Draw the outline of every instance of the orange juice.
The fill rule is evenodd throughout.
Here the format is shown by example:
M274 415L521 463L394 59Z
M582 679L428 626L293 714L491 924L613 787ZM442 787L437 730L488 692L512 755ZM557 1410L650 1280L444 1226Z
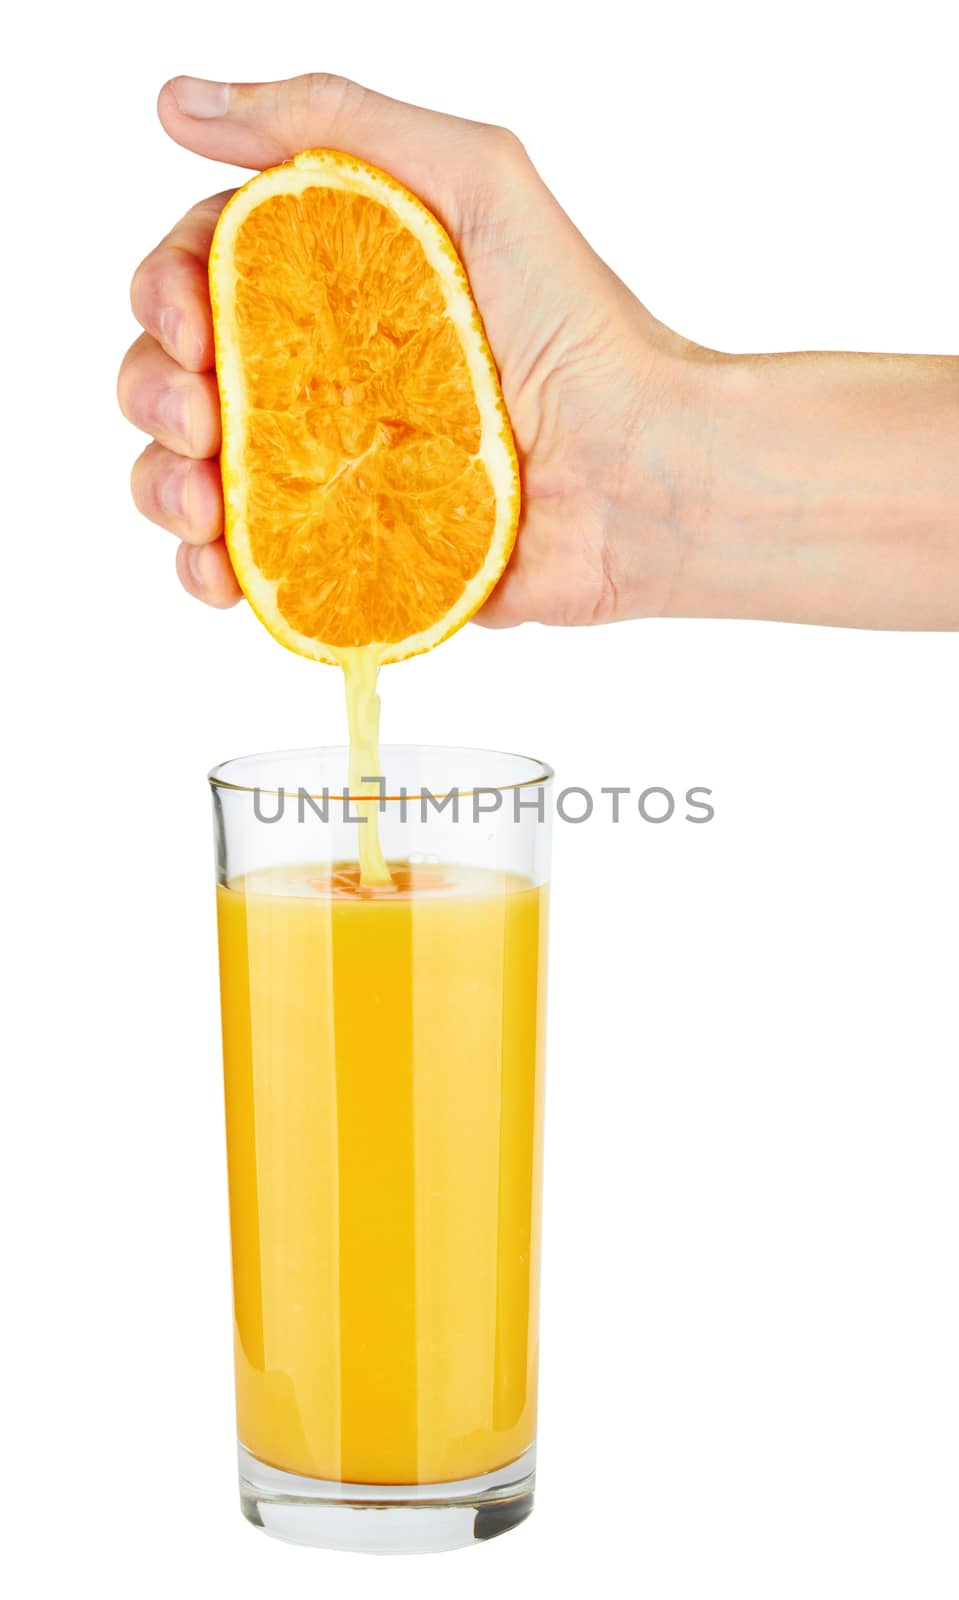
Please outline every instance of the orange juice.
M363 887L357 864L265 868L218 887L239 1437L253 1457L286 1471L339 1482L418 1485L478 1476L516 1459L535 1438L546 893L515 875L485 869L392 863L385 887Z
M380 702L376 687L380 661L374 647L342 652L340 664L344 675L350 746L349 769L349 791L357 812L364 817L364 824L358 830L358 850L361 885L366 887L387 885L391 881L389 869L384 857L379 835L378 780L381 775L379 740ZM368 795L376 796L375 802L360 798Z

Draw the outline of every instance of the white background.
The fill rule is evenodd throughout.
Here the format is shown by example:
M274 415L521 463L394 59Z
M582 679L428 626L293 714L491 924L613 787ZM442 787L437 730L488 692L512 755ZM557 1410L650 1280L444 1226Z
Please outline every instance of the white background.
M538 1506L524 1528L475 1552L384 1560L306 1551L267 1540L240 1520L235 1487L228 1263L207 766L245 750L343 739L338 676L278 649L245 608L218 615L187 599L173 576L173 539L135 517L126 480L139 440L114 410L114 370L135 329L126 304L130 272L182 210L236 177L170 145L153 116L158 86L178 71L242 80L324 68L420 103L512 125L581 229L658 316L694 339L729 350L824 347L957 351L955 59L943 6L824 1L642 4L261 3L24 7L8 54L5 86L4 501L4 1095L3 1527L0 1548L18 1595L70 1594L84 1577L100 1596L204 1595L527 1596L533 1584L624 1587L657 1600L953 1599L959 1589L959 1362L956 954L956 638L691 621L626 624L587 632L465 630L438 652L384 674L383 738L490 745L548 757L565 783L713 788L715 822L559 826L556 841Z

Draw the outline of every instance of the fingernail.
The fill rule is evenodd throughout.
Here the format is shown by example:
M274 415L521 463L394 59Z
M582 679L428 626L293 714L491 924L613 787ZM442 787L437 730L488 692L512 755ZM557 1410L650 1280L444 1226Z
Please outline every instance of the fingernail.
M156 402L156 413L157 419L163 429L184 441L188 440L188 424L189 398L185 388L176 388L163 391Z
M172 307L166 307L161 311L158 322L158 327L161 340L171 355L176 355L180 328L183 320L182 312Z
M202 587L204 582L201 569L202 563L202 546L187 546L186 565L190 576L193 582Z
M181 520L187 520L187 484L190 468L189 461L182 461L175 464L165 475L160 486L159 497L162 509L168 516Z
M219 117L227 112L229 100L229 84L185 76L181 76L171 81L171 90L181 113L197 119L209 119Z
M183 360L190 370L199 370L205 354L205 347L203 339L198 335L188 329L184 338Z

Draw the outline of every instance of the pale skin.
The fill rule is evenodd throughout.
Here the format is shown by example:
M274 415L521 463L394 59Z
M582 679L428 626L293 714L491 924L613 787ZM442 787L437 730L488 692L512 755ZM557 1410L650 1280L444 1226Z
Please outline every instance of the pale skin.
M959 358L827 353L731 356L692 344L658 322L592 250L543 183L518 140L506 130L407 106L330 75L315 74L277 83L229 86L181 77L164 86L157 105L163 126L176 143L214 160L260 170L309 147L341 148L395 174L441 218L464 261L500 373L523 470L523 509L517 545L504 577L476 619L492 627L534 622L574 625L653 616L733 617L894 629L959 629ZM220 427L206 266L213 229L229 190L196 205L138 267L130 295L143 332L124 357L117 386L122 413L152 439L132 469L132 497L143 514L178 536L177 573L188 592L216 607L230 607L241 598L225 546L218 458Z

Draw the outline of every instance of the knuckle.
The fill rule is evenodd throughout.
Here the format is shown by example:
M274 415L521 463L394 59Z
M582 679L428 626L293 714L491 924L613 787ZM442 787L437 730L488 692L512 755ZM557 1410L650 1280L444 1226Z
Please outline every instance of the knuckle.
M522 164L528 159L526 150L518 136L510 129L504 126L490 125L486 130L490 147L505 162L516 165Z
M151 308L156 298L157 280L157 257L158 253L155 249L140 263L133 275L130 287L130 304L134 315L144 327Z
M130 301L133 314L144 329L155 333L163 309L174 299L182 297L185 277L196 264L190 252L183 244L171 238L159 246L142 261L131 280Z
M305 84L307 105L312 108L320 109L333 120L346 113L354 114L362 105L367 92L353 80L335 74L325 73L312 73L306 76Z
M143 507L145 468L144 457L142 453L133 463L130 475L130 494L136 508L142 512Z
M118 373L116 392L118 405L122 415L128 420L133 420L133 408L135 389L135 381L134 364L129 351L124 358Z
M162 508L159 496L159 483L155 457L155 447L148 446L135 461L131 470L130 485L131 496L136 509L143 515L154 521L162 521Z

